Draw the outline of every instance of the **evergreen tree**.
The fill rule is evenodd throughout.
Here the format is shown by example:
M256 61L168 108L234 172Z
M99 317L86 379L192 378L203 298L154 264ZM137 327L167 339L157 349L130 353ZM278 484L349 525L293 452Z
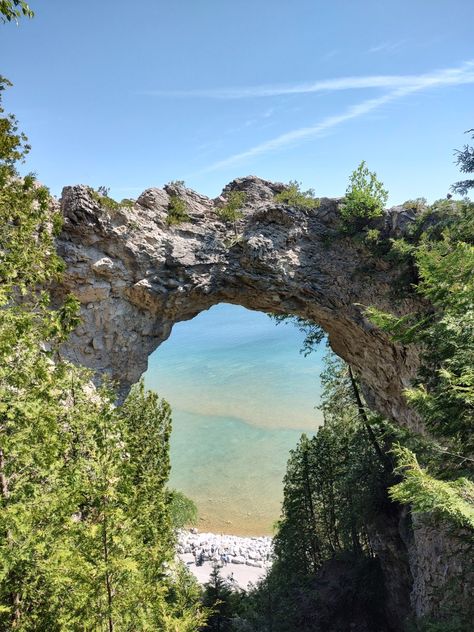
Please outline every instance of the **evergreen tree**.
M237 221L243 216L242 209L246 201L246 196L245 192L233 190L228 193L225 205L218 209L218 216L227 223L232 223L233 225L235 235L237 238Z
M62 362L56 350L77 323L77 302L69 296L59 309L52 309L47 291L40 289L59 278L63 265L54 250L54 236L61 224L58 212L46 189L38 185L31 175L20 179L16 166L28 150L25 137L19 132L14 116L0 116L0 583L0 629L47 632L93 629L119 632L129 630L197 631L206 618L197 594L183 570L174 563L174 539L166 483L169 471L170 410L167 404L138 385L121 408L114 405L115 393L105 387L97 391L91 385L89 372Z
M405 450L398 450L399 471L410 475L409 484L396 488L393 492L394 497L412 502L414 509L431 506L433 510L437 509L449 519L459 515L459 509L472 502L470 488L473 481L474 354L474 204L468 201L458 202L444 200L435 204L419 221L422 227L411 246L411 255L417 268L418 282L415 289L428 307L424 312L410 314L401 318L373 309L368 310L371 318L380 328L390 333L396 341L416 345L422 351L422 363L418 376L406 393L407 399L421 416L432 436L428 453L417 455L422 465L427 466L440 485L414 485L414 481L420 481L418 460L413 452L410 456ZM454 485L446 481L445 494L440 494L444 479L452 479L457 475L464 476ZM433 215L441 218L441 229L433 222ZM463 523L468 524L473 518L468 510ZM453 498L457 489L458 501Z
M209 609L210 613L204 630L211 632L229 632L232 628L232 618L237 609L237 604L239 600L239 595L220 574L218 566L214 565L209 581L204 587L203 600L203 604Z
M364 160L362 161L356 170L353 171L350 177L350 181L342 205L341 203L340 212L343 223L343 228L348 232L355 232L365 227L371 219L381 216L383 213L384 206L388 198L388 191L384 189L383 184L378 180L375 172L370 172Z
M467 144L465 144L462 150L456 151L457 157L456 161L462 173L473 174L474 172L474 147ZM463 195L467 195L470 189L474 188L474 179L470 179L459 181L452 185L451 189L456 193ZM465 133L472 133L472 137L474 140L474 128Z
M324 424L313 438L303 435L296 449L291 452L284 481L284 496L281 519L278 524L275 539L276 561L288 575L311 576L328 559L338 552L350 551L356 554L369 554L367 528L372 514L386 501L385 492L391 478L391 470L384 458L387 447L382 445L393 431L389 425L365 410L349 367L330 354L326 360L326 369L321 376L323 387L321 408L324 416Z

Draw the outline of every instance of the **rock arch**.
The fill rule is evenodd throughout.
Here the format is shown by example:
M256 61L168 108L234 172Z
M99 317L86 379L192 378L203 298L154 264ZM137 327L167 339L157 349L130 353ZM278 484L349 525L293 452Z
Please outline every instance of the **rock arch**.
M318 209L308 210L275 203L274 195L284 187L252 176L233 181L222 191L239 190L246 192L246 205L235 236L233 228L221 221L216 211L224 198L209 199L179 184L168 185L164 190L153 188L146 190L133 206L110 208L99 201L87 186L65 187L60 204L66 221L58 245L68 269L60 293L71 290L82 303L82 321L63 351L68 357L98 372L106 372L119 381L125 391L146 369L148 356L170 333L174 323L191 318L219 302L235 303L251 309L282 314L294 314L314 321L324 328L334 351L351 364L360 375L371 405L399 423L416 428L417 420L406 406L402 392L416 371L418 357L414 351L393 343L366 319L363 306L372 305L401 314L414 308L411 299L393 299L393 288L399 273L396 267L373 257L361 243L342 235L338 229L338 200L323 198ZM388 210L380 222L380 229L390 236L399 236L413 216L400 208ZM170 195L178 195L186 201L190 221L171 227L167 222Z

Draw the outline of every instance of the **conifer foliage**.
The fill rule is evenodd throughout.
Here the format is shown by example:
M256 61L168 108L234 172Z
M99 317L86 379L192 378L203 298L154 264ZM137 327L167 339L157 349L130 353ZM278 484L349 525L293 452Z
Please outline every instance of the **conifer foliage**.
M60 632L79 630L192 632L198 630L205 617L193 581L174 562L174 533L170 509L171 496L166 487L169 471L170 410L167 403L145 390L142 383L136 385L123 405L117 408L113 389L106 385L97 391L91 384L89 372L62 362L57 349L78 322L78 302L69 296L60 308L53 308L48 293L43 288L60 277L63 265L54 249L54 237L61 225L59 214L46 188L38 185L32 175L20 177L16 167L28 150L25 137L19 132L16 119L0 112L0 630ZM10 84L2 79L2 89Z

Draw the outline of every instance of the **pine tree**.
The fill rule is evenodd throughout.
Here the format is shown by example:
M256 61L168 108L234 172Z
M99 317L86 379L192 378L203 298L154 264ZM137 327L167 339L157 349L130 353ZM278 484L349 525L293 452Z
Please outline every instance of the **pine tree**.
M231 619L237 608L237 603L239 599L238 595L224 578L220 574L218 566L215 564L210 576L209 582L205 584L203 596L203 603L211 612L204 630L211 632L230 632L232 625Z
M114 406L115 394L105 387L97 391L91 386L89 372L63 362L56 351L77 322L77 301L69 296L58 310L51 307L48 293L41 288L59 278L63 266L54 249L54 236L61 224L59 214L46 189L38 185L32 176L19 177L16 166L28 150L25 137L18 131L14 116L0 117L0 605L0 629L43 632L96 629L120 632L126 630L162 630L166 632L195 632L206 619L196 590L191 590L183 569L175 566L173 558L173 535L166 484L169 471L170 410L167 404L138 385L122 408Z

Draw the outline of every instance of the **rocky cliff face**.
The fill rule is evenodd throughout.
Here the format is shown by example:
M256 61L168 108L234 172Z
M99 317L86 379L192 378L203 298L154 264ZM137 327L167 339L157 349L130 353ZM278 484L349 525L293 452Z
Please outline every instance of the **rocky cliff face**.
M94 370L98 374L107 373L120 382L124 393L146 369L148 355L169 336L174 323L191 318L220 301L237 304L255 310L300 316L318 323L326 330L332 349L354 367L364 384L366 396L372 407L398 423L420 431L419 421L406 405L402 393L418 369L417 351L394 344L363 315L367 305L402 315L415 307L412 298L394 298L393 289L401 271L372 255L362 243L340 234L337 199L322 198L320 208L307 210L277 204L273 197L284 187L251 176L232 182L223 190L223 197L212 200L179 185L147 189L131 207L107 208L85 185L64 188L61 204L65 222L57 247L68 265L64 285L56 290L58 297L71 290L82 303L82 321L63 350L67 357ZM470 565L460 548L451 560L452 544L448 532L433 530L422 521L408 526L398 515L373 526L372 543L379 557L389 593L387 607L396 619L403 620L411 598L414 611L420 615L437 610L443 586ZM218 210L230 190L245 191L247 201L236 231L219 218ZM388 210L377 226L386 237L402 236L414 213L398 207ZM186 202L189 221L173 226L168 225L168 207L171 195L177 195Z
M251 309L282 314L294 314L314 321L326 329L333 350L351 364L362 378L369 399L379 411L400 423L417 428L416 419L404 402L402 391L416 371L417 358L413 351L394 344L365 318L364 307L372 305L401 314L414 307L407 299L395 301L392 295L398 270L369 256L367 249L338 232L338 199L322 199L319 208L312 211L275 204L274 195L283 187L251 176L233 182L222 191L239 190L246 192L247 202L235 236L233 228L219 219L218 211L223 199L212 200L179 185L146 190L131 208L106 209L85 185L64 188L61 204L65 220L64 229L59 241L59 251L67 263L67 275L63 290L72 290L82 304L82 323L64 350L70 358L96 371L109 373L126 390L146 369L148 356L170 333L174 323L191 318L219 302L235 303ZM410 212L395 208L387 212L379 226L389 235L399 235L410 218ZM185 201L190 220L175 227L167 224L170 195L177 195Z

